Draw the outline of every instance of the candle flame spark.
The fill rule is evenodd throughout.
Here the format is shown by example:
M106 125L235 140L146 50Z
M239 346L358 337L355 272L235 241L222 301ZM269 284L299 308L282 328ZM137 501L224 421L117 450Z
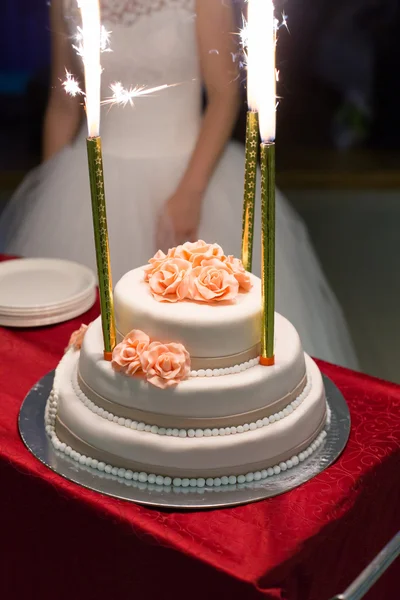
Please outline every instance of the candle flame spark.
M147 89L145 86L137 86L128 88L124 88L120 82L116 82L109 87L113 93L111 97L102 101L102 104L107 105L119 105L126 106L127 104L134 105L134 98L150 95L158 91L179 85L178 83L174 84L166 84Z
M120 82L113 83L110 87L113 96L100 101L100 81L102 70L100 63L100 52L112 52L110 45L110 36L112 32L107 30L104 26L100 25L100 17L99 0L76 0L82 16L82 27L78 27L73 46L78 56L82 58L85 73L86 93L81 89L77 80L66 69L66 79L62 82L65 92L72 96L83 95L85 99L89 133L89 137L99 135L100 114L99 112L100 104L126 106L127 104L134 105L134 98L150 95L154 93L180 84L166 84L150 88L139 86L124 88ZM211 52L218 52L216 49Z
M110 37L112 32L107 30L102 24L100 34L100 52L112 52L110 45ZM82 29L79 25L77 28L77 32L73 38L76 43L72 45L78 56L80 56L83 60L84 56L83 37L83 33Z
M70 96L74 97L78 95L85 95L83 91L81 89L78 82L73 76L73 75L66 70L66 78L64 82L62 84L67 94L72 95Z
M242 48L245 58L244 64L247 65L247 58L248 36L248 23L244 15L242 15L242 27L239 31L239 35ZM275 32L277 32L284 27L289 33L288 21L288 17L283 11L282 16L282 20L280 23L278 19L274 19L275 27ZM231 52L233 60L236 60L237 55L232 53Z
M100 136L100 99L101 77L102 70L100 62L102 31L100 19L100 11L99 0L77 0L78 8L80 9L82 21L82 27L78 31L78 42L75 48L83 60L85 84L85 102L88 131L89 138Z
M105 28L102 24L101 28L101 32L100 45L101 52L112 52L112 50L110 46L110 36L112 32L105 29Z
M286 12L282 12L282 21L279 25L278 23L278 29L285 27L288 32L289 33L290 33L288 25L288 16L284 13Z
M243 26L239 33L243 50L244 58L247 69L247 99L249 110L259 111L259 117L261 138L265 142L274 141L275 137L276 108L277 104L276 83L280 77L275 65L275 56L278 30L282 27L288 29L287 16L282 12L282 22L275 18L273 0L247 0L248 7L247 20L243 17Z

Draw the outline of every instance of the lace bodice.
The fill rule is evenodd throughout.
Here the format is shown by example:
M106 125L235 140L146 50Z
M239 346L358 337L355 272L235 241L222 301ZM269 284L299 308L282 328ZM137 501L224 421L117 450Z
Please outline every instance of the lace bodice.
M100 4L101 6L102 21L114 24L131 25L141 17L150 15L154 13L159 12L166 8L175 8L184 9L193 14L195 9L195 0L101 0ZM77 6L77 0L65 0L64 4L66 15L70 15L79 18L79 10Z
M201 80L198 57L195 12L195 0L101 0L101 21L110 33L110 52L104 52L101 57L102 69L102 99L111 97L110 85L118 81L126 88L141 86L150 88L166 84L179 84L149 96L135 99L134 107L126 106L103 107L101 126L103 145L109 152L142 155L163 150L163 144L168 145L168 153L185 152L193 145L198 129L201 116ZM73 36L80 21L80 15L76 0L64 0L64 15L70 31ZM153 140L156 136L158 140L156 148ZM82 84L82 72L79 77Z

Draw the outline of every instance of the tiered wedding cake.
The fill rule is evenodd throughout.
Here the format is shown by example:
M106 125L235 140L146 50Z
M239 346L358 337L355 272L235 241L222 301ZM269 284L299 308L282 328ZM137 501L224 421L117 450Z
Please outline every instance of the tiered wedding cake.
M225 256L220 246L199 242L174 248L166 255L160 252L144 267L128 272L117 284L114 295L116 324L120 342L114 350L112 363L104 360L101 318L75 334L56 371L53 389L46 407L46 428L55 447L80 463L128 479L175 486L216 486L258 480L295 466L309 456L324 441L327 410L323 383L318 367L303 351L299 337L293 326L277 313L275 319L275 365L266 367L259 364L261 301L261 281L244 270L239 260Z

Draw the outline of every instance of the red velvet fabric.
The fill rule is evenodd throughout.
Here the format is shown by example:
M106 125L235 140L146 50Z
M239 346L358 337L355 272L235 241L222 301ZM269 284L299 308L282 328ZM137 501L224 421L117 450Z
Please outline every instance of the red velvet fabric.
M98 600L208 598L326 600L344 589L400 528L400 387L321 362L320 367L341 389L350 407L352 423L350 440L341 458L326 471L301 487L281 496L241 507L203 512L180 512L155 510L100 495L65 480L42 465L25 448L18 434L17 417L22 400L33 384L57 365L70 334L82 322L89 322L99 313L97 305L83 317L56 326L23 330L0 328L0 524L1 530L0 597L9 600L19 599ZM368 595L369 600L393 599L398 597L398 582L395 577L396 565L392 566Z

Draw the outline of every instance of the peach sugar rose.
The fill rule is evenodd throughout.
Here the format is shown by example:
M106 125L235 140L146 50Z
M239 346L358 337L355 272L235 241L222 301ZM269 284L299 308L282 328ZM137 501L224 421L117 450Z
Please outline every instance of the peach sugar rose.
M191 242L187 242L175 249L177 255L188 260L192 263L193 267L200 266L202 259L221 258L224 256L223 249L217 244L209 244L201 240L198 241L193 243Z
M243 266L242 261L232 256L229 256L224 259L223 263L229 270L234 276L238 283L240 288L246 292L250 291L252 285L249 273L245 270Z
M191 299L202 302L221 301L229 301L235 299L238 293L239 285L233 274L224 268L210 264L211 265L195 267L192 271L190 277L189 293Z
M168 251L168 254L166 254L162 251L158 250L154 257L149 260L149 264L144 269L145 274L144 278L147 283L150 279L162 266L165 263L176 256L176 248L173 248ZM179 258L183 258L180 255Z
M158 342L152 342L148 347L148 349L141 354L141 362L143 371L146 375L148 382L155 386L163 389L177 385L182 380L188 376L190 372L190 355L182 344L176 343L163 344Z
M88 326L84 324L81 324L80 328L72 333L66 350L67 350L72 347L75 350L79 350L81 349L84 337L88 328Z
M139 330L132 330L114 349L112 355L112 360L111 365L114 370L118 372L122 372L130 376L134 375L141 367L141 356L148 347L151 339L143 332Z
M186 298L188 294L189 286L189 275L192 268L190 261L179 258L171 258L160 265L159 269L150 277L149 282L150 289L155 299L159 301L177 302Z

